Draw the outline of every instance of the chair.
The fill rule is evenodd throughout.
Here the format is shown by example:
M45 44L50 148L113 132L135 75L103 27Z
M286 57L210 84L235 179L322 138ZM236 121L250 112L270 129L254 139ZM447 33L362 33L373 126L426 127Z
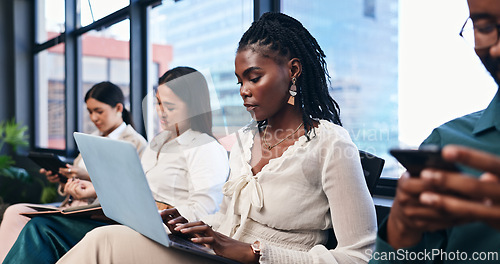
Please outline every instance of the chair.
M381 175L385 161L385 160L365 151L359 150L360 159L366 183L371 196L372 196L375 189L377 183ZM333 228L329 229L328 240L325 246L329 249L334 249L337 245L337 241L334 232Z
M385 160L365 151L359 150L360 158L363 171L366 183L370 193L372 197L377 183L381 175L385 162Z

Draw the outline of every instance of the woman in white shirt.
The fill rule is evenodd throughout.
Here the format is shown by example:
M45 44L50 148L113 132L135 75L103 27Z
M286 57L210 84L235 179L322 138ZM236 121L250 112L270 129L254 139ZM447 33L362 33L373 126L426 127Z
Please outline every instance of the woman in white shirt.
M230 178L223 188L224 198L220 211L199 221L189 222L173 209L165 209L161 215L172 230L190 235L193 242L205 245L213 249L217 255L245 263L367 263L376 235L376 223L375 210L363 176L358 151L340 122L338 106L328 93L325 55L314 38L297 20L281 13L266 13L247 30L240 41L235 60L235 73L238 79L243 104L257 122L237 132L237 144L231 149L230 164L231 169ZM216 263L208 259L160 245L125 226L111 226L94 229L57 263ZM333 249L325 248L329 228L334 229L338 245Z
M139 154L143 152L147 144L146 140L138 133L133 129L133 122L130 114L124 107L124 96L122 90L117 86L110 82L101 82L93 86L85 95L85 101L90 118L98 130L92 134L94 134L125 141L131 142L136 148ZM55 183L59 183L58 192L63 195L67 198L61 203L60 207L66 207L84 205L92 201L96 196L91 184L86 184L84 188L74 188L80 180L73 180L74 176L84 180L90 180L81 155L77 155L72 165L68 164L66 168L62 168L57 172L46 171L43 167L39 172L46 175L49 181ZM2 222L0 226L0 263L2 261L14 243L23 228L30 218L20 215L20 213L36 211L28 206L31 204L16 204L7 208L3 216ZM64 183L59 180L60 176L67 178L68 182ZM73 199L69 199L71 194Z
M120 88L116 85L110 82L105 81L95 85L85 94L85 101L89 115L91 120L98 130L92 133L92 134L110 138L112 139L128 141L135 146L139 155L145 150L147 143L143 136L134 130L134 124L130 113L124 107L124 96ZM92 202L97 196L90 181L90 179L81 155L78 155L75 159L73 165L67 164L66 168L62 168L55 174L42 168L39 173L45 174L50 182L59 183L58 191L62 195L66 195L66 200L58 207L62 208L76 206L86 205ZM66 183L60 182L58 174L69 179Z
M156 107L161 127L163 131L152 140L145 152L141 161L154 198L158 201L175 207L189 219L198 220L203 216L214 213L218 210L222 199L221 189L229 174L229 168L226 150L217 142L212 133L212 116L208 86L204 77L201 73L192 68L186 67L177 67L166 72L160 79L156 94L157 100Z
M212 119L208 87L204 76L194 69L187 67L177 67L166 72L160 79L156 94L157 101L156 106L162 131L150 143L143 154L141 160L150 188L159 208L175 208L189 219L195 221L217 211L222 200L222 187L228 176L229 170L227 152L212 135ZM31 220L21 233L18 239L7 256L4 263L53 263L80 240L88 231L108 223L85 219L80 219L52 216L50 217L37 217ZM119 178L116 185L119 189Z

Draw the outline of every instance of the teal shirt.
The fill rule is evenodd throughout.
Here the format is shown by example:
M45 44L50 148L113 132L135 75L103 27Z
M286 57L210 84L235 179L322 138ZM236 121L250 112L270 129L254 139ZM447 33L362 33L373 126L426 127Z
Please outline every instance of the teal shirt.
M458 226L442 231L425 233L420 243L412 247L395 251L386 241L386 222L384 221L379 228L375 250L370 263L500 263L500 231L492 228L485 224L478 222ZM442 147L449 144L462 145L492 153L500 156L500 89L487 108L483 110L458 118L446 123L435 129L421 145L433 144ZM481 172L462 166L463 171L477 177ZM487 260L479 260L483 257Z

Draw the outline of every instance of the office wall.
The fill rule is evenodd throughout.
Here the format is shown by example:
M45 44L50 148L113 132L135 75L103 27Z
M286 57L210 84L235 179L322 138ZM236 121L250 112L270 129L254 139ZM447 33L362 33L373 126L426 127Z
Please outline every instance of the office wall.
M30 133L32 127L33 95L33 59L34 5L36 1L28 0L0 0L0 122L11 119L15 117L17 122L27 125ZM39 203L44 182L44 177L36 173L37 168L25 155L25 150L21 150L13 156L17 166L27 169L31 176L41 179L28 182L24 182L6 177L0 177L0 214L6 203L29 202ZM3 153L11 151L4 148Z
M0 121L8 120L14 118L20 123L28 126L29 131L32 127L33 95L33 63L32 58L34 42L33 37L34 1L24 0L2 0L0 3Z
M4 1L0 1L0 121L5 120L15 115L15 110L13 102L14 91L13 46L13 29L14 31L13 22L13 0L6 0Z

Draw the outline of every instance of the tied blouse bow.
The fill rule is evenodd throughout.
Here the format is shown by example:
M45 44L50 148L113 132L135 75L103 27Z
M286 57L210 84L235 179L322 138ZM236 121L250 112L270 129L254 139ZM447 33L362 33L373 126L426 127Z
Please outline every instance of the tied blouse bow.
M232 196L231 203L228 209L228 216L233 216L228 219L230 222L220 227L223 234L227 234L230 236L237 235L237 230L244 230L244 226L248 217L250 210L252 206L259 211L263 206L263 192L257 176L252 175L251 170L248 173L239 177L227 181L223 187L223 194L230 197Z

